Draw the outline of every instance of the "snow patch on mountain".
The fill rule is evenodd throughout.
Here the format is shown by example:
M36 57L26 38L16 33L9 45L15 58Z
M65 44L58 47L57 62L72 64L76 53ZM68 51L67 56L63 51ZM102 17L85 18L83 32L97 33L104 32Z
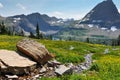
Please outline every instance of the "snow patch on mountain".
M107 28L102 27L101 29L103 30L107 30Z
M13 22L16 23L16 22L21 20L21 18L14 18Z
M95 26L92 24L87 25L91 28Z
M110 30L114 32L115 31L117 30L116 26L112 26Z

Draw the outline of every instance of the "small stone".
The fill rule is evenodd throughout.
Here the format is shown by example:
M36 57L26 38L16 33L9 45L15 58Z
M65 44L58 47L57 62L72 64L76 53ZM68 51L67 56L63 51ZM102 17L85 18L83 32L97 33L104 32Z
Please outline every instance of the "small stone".
M48 67L49 70L53 70L53 67Z
M88 69L86 68L88 67L86 67L82 65L81 64L81 68L84 70Z
M52 60L54 61L48 61L48 66L51 67L58 67L56 66L61 65L61 63L56 60Z
M38 74L39 75L35 75L35 78L39 78L40 75Z
M72 46L70 46L69 50L73 50L75 48Z
M73 63L69 63L66 65L70 68L72 68L74 66Z
M57 75L55 73L52 69L51 71L47 71L47 74L46 72L44 76L47 77L53 77Z
M104 54L108 54L109 53L109 49L105 49Z
M40 73L43 73L47 71L45 67L42 67L40 71Z
M16 75L4 75L9 79L18 79L18 76Z

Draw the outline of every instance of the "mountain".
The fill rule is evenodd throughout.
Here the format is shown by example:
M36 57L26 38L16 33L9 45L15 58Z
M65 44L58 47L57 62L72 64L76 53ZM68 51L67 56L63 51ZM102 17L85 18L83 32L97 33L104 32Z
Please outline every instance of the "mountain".
M31 32L35 33L37 22L38 24L41 32L42 32L46 34L53 34L57 32L62 28L58 26L52 26L44 19L47 19L42 17L44 16L38 13L33 13L28 15L21 14L23 15L19 15L7 17L7 20L10 20L17 29L17 31L21 28L22 29L26 32Z
M70 28L70 25L71 23L68 25L69 27L65 28L60 31L55 35L57 39L58 37L62 38L65 38L63 39L69 38L73 40L82 40L84 39L85 41L87 37L88 39L88 37L92 39L92 40L97 39L101 39L103 40L117 38L120 34L120 15L117 8L113 2L112 0L105 0L103 1L97 5L87 14L86 14L84 18L78 21L74 21L74 24L72 21L72 25Z
M108 28L109 30L112 26L116 26L115 27L120 29L120 15L117 8L116 7L112 0L106 0L100 3L91 10L80 22L80 24L96 24L100 26L101 27Z

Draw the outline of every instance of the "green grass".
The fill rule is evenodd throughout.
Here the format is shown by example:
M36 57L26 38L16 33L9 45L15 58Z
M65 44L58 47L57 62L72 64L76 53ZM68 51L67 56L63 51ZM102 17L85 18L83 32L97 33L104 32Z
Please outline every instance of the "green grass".
M50 53L52 53L56 55L56 59L61 62L64 63L72 62L73 63L79 63L84 61L84 55L90 53L96 53L100 52L98 53L103 53L104 49L105 47L106 49L106 46L100 45L90 44L81 42L69 41L59 41L43 40L36 40L39 42L45 45L47 49L48 49ZM0 49L16 50L16 43L24 37L17 36L14 36L0 35ZM75 48L71 50L70 49L71 45L73 47Z
M94 54L92 58L93 58L94 62L90 70L82 72L84 73L78 74L67 75L59 77L55 77L49 78L43 77L39 80L120 80L120 47L114 47L102 45L96 44L90 44L81 42L71 41L56 41L46 40L42 40L34 39L43 44L44 44L49 51L51 53L56 55L55 59L56 58L59 61L63 63L66 63L71 62L76 64L84 61L84 58L85 54L91 53L95 53ZM25 37L15 36L0 35L0 49L14 50L18 50L16 48L16 43L20 40L24 38ZM107 54L103 54L105 50L105 49L109 49L109 53ZM70 50L70 48L71 46L75 48L72 50Z

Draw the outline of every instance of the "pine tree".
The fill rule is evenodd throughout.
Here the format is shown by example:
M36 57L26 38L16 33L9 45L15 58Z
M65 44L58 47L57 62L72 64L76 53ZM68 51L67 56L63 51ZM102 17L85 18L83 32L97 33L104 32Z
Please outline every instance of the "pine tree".
M42 39L44 39L44 36L41 32L39 38Z
M38 23L37 22L36 29L36 38L39 39L40 37L40 31L38 30L40 30L39 27Z
M1 30L2 26L0 22L0 24L0 32L1 34Z
M117 43L119 47L120 45L120 34L117 39Z
M11 35L11 31L9 26L8 28L7 33L9 35Z
M72 41L72 37L70 37L69 36L68 41Z
M25 36L23 29L21 29L20 36Z
M12 35L16 35L15 28L15 26L12 26Z
M32 38L35 38L34 34L31 32L30 31L30 36L28 37Z
M90 42L90 41L88 37L86 39L87 44L88 43Z
M50 35L48 37L51 41L53 37L54 36Z
M116 39L112 39L112 46L116 46L117 44L117 40Z
M7 34L7 32L4 22L2 22L0 26L1 28L0 27L1 31L0 33L3 34Z

